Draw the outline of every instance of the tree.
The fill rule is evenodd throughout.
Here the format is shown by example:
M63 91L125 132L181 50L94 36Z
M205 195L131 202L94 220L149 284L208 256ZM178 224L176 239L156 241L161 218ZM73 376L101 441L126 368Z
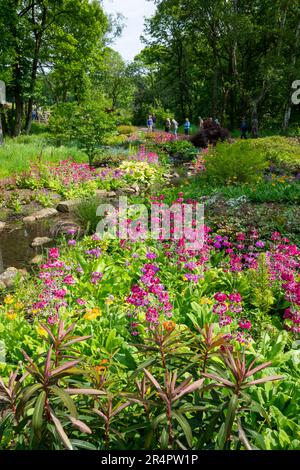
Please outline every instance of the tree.
M0 28L6 39L3 49L5 54L0 64L0 78L7 68L11 70L8 88L14 99L14 124L13 135L19 135L23 126L23 119L25 115L25 130L29 133L31 126L32 112L39 69L43 69L47 76L52 69L62 64L62 60L67 56L73 60L64 64L69 67L69 74L79 85L78 75L83 76L83 66L79 67L77 76L71 68L75 63L75 57L87 60L90 56L90 52L104 37L108 24L102 9L97 1L76 0L0 0ZM79 64L83 65L83 60L79 60Z

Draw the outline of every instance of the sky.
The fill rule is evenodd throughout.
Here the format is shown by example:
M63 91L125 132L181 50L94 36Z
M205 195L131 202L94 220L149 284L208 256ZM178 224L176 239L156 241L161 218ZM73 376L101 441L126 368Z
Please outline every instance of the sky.
M140 40L140 35L143 33L144 17L148 17L152 16L155 10L154 4L145 0L103 0L103 4L104 10L108 13L122 13L124 16L126 25L123 30L122 37L118 38L112 46L116 50L120 53L125 60L130 61L142 50L144 46Z

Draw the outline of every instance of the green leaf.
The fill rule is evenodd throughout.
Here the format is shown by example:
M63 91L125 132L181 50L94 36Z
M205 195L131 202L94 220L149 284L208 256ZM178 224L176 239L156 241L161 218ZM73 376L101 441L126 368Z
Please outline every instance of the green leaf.
M178 422L184 433L189 447L192 447L193 437L191 428L187 420L182 414L177 411L173 411L173 415Z
M69 411L72 417L77 418L78 413L75 405L70 395L63 390L56 386L51 386L50 389L54 394L60 398Z
M43 415L46 398L46 392L42 391L38 397L35 404L32 420L32 425L34 433L39 433L41 429L43 422Z
M160 441L160 445L162 450L164 450L168 449L169 438L168 437L168 433L166 429L167 428L163 428L162 433L161 431Z
M237 395L233 394L231 399L229 403L228 410L226 415L225 426L226 440L230 440L229 439L231 435L232 428L236 414L236 411L239 403Z
M75 439L71 439L70 442L74 449L76 450L77 448L86 450L90 450L94 451L98 449L92 444L88 442L80 440Z

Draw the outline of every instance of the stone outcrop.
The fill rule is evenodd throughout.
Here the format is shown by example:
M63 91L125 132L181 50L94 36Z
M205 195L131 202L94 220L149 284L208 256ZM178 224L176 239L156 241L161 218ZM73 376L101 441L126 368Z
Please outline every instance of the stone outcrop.
M31 246L32 248L41 247L45 245L47 245L52 242L52 239L47 237L36 237L31 244Z
M4 288L8 289L13 287L17 279L21 280L21 281L25 279L28 275L27 271L24 269L18 269L14 267L8 267L0 276L0 289Z
M45 208L31 215L24 218L23 221L26 224L31 224L36 222L37 221L51 218L57 215L57 210L53 208Z

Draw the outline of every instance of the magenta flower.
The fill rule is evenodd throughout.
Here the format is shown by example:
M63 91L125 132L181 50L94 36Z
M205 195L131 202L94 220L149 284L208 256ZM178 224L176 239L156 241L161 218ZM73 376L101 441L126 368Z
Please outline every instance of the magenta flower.
M59 249L57 248L50 248L49 251L49 258L53 260L55 260L59 258Z
M69 275L65 277L63 281L65 284L70 285L74 285L76 282L74 278L71 276L73 275Z
M242 329L248 330L251 329L252 325L250 321L248 320L242 320L240 321L239 322L239 327Z
M214 295L214 299L218 302L222 302L221 303L225 302L228 298L227 294L223 293L217 293Z

